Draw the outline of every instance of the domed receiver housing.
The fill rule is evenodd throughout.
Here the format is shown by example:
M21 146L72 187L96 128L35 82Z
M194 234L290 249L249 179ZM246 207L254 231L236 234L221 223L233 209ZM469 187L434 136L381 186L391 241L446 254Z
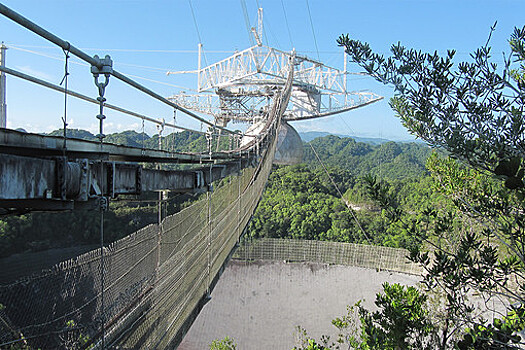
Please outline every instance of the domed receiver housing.
M293 127L284 121L282 121L279 131L276 150L274 160L274 164L283 165L294 165L302 162L303 154L303 145L299 134ZM263 120L254 124L247 129L246 134L241 141L241 147L246 145L256 137L254 135L260 134L266 124Z
M278 139L277 144L277 148L275 153L274 164L283 165L293 165L301 163L303 158L303 144L300 136L296 130L290 125L284 121L282 121L279 131Z

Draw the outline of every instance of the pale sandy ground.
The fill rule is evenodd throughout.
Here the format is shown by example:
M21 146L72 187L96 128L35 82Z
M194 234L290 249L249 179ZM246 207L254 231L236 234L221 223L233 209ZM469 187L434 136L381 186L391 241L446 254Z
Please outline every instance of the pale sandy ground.
M346 305L353 304L361 299L365 299L364 305L372 309L376 293L380 291L384 282L412 285L418 282L418 277L414 276L362 268L309 263L291 263L267 261L248 264L241 261L231 261L212 293L212 299L203 309L178 349L183 350L206 350L213 339L221 339L227 336L234 338L238 346L237 350L292 349L295 344L297 324L306 328L311 335L318 337L322 334L336 334L335 328L331 324L331 320L346 313Z

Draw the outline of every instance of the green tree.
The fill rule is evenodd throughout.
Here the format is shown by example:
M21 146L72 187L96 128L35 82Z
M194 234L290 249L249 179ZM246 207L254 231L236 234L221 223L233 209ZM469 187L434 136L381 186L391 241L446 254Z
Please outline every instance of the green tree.
M414 287L405 287L398 284L392 284L384 283L382 292L377 294L375 303L379 310L371 312L360 305L357 305L361 323L361 340L350 339L353 346L362 349L390 349L394 350L401 349L430 349L429 340L433 328L428 317L427 303L427 296ZM333 321L337 326L339 318Z
M524 344L518 332L523 330L525 301L525 186L523 179L525 172L525 126L523 118L525 91L524 71L525 53L525 27L515 29L510 40L510 53L505 56L502 68L491 61L490 37L485 45L472 54L472 61L454 64L455 51L451 50L444 56L407 49L400 44L391 46L392 56L387 58L373 52L369 45L343 35L337 40L352 59L380 82L393 85L396 93L390 104L409 131L432 146L444 149L461 163L448 159L433 159L430 165L438 184L437 189L452 200L454 208L437 213L435 223L424 227L438 237L450 238L457 227L464 234L453 244L432 244L433 256L414 247L410 258L423 264L427 272L424 280L427 290L439 288L445 295L445 305L437 348L484 349L499 349L518 348ZM507 311L507 315L491 322L474 315L472 306L467 301L472 291L491 297L499 294L513 303ZM392 214L393 222L398 222L399 205L390 199L385 188L378 182L370 181L371 192L382 208Z
M415 349L419 350L434 349L432 341L435 329L430 320L429 316L427 296L414 287L407 287L396 284L384 283L383 292L376 295L375 303L378 311L371 312L362 306L360 301L348 308L347 315L335 319L331 322L338 330L337 340L331 342L328 336L323 336L319 343L313 339L309 338L305 330L299 329L303 341L301 346L293 349L299 350L320 349L337 349L348 348L364 350L398 350Z
M224 339L220 340L213 340L211 344L210 345L210 350L236 350L237 348L235 341L227 336Z

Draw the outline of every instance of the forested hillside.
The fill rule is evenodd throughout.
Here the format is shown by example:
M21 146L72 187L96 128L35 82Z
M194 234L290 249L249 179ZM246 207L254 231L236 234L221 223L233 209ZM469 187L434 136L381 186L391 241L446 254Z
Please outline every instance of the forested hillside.
M331 135L317 138L310 142L323 162L327 165L334 166L349 170L354 177L361 177L370 174L390 179L397 179L418 177L426 173L425 166L425 162L430 153L430 149L423 144L409 143L399 143L391 141L377 145L369 143L357 142L351 138L343 138L336 136ZM318 162L310 146L307 143L304 148L304 162L315 166Z
M409 232L400 226L390 225L379 208L375 207L369 199L365 178L371 175L392 185L390 195L403 203L410 213L406 220L423 210L433 195L430 183L432 182L424 163L432 151L423 144L387 142L379 145L357 142L353 139L329 135L304 144L304 164L296 166L285 166L276 168L271 175L265 192L249 228L249 237L270 237L329 240L345 242L368 243L399 247L408 247L419 243L422 239L414 232ZM312 146L328 169L329 177L315 156ZM353 208L353 214L347 207L339 194L339 190ZM338 190L334 186L332 180L336 183Z

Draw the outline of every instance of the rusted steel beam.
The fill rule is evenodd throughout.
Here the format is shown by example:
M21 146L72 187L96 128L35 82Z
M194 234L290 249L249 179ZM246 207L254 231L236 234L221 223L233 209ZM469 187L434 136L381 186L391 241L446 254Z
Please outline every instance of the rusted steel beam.
M211 164L199 168L187 170L164 170L144 168L141 164L81 159L70 161L65 157L33 157L5 154L0 154L0 208L7 209L52 210L92 209L97 206L86 203L97 201L100 197L115 198L121 195L139 195L144 192L158 191L187 192L201 192L209 190L211 183L231 175L237 174L241 169L251 166L253 160L245 159L217 164Z
M68 138L67 140L66 149L64 149L64 139L61 137L28 133L6 129L0 129L0 153L6 153L19 155L38 156L58 156L63 155L64 150L69 159L82 158L101 160L141 162L180 163L206 163L210 162L210 158L209 154L202 154L164 151L160 150L146 149L105 143L101 149L99 142ZM213 152L211 159L222 161L238 158L239 154L222 152Z

